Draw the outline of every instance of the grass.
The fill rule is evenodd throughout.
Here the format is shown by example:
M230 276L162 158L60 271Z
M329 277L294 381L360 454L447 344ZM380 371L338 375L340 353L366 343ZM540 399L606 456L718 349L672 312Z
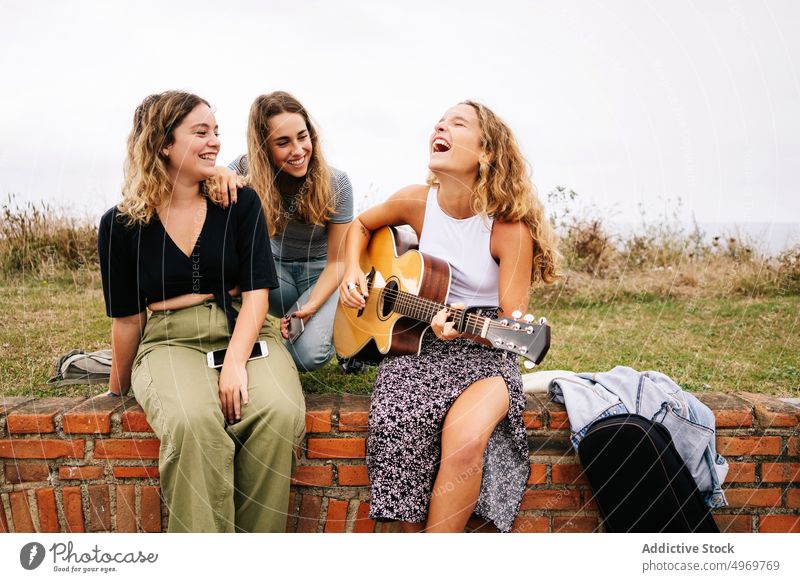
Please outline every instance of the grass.
M700 229L686 230L675 215L644 219L636 234L625 238L608 232L594 210L577 211L574 192L560 187L547 195L551 219L560 233L565 277L559 283L532 293L532 313L547 317L553 326L552 347L541 369L568 369L576 371L604 371L618 365L667 373L689 390L750 391L800 397L800 244L772 257L759 252L757 244L739 237L716 237L709 242ZM96 253L96 221L72 217L68 212L40 204L19 204L11 197L0 206L0 308L4 314L0 335L0 396L90 395L103 388L96 386L48 387L45 383L58 356L74 348L93 350L109 346L110 320L105 318ZM344 375L332 364L318 372L301 375L304 390L311 393L369 393L375 373Z
M765 296L665 296L655 292L618 289L616 294L607 286L601 294L587 289L570 292L566 285L532 296L533 314L547 317L553 328L552 347L541 369L565 369L577 371L604 371L621 364L642 370L658 370L671 376L685 388L695 391L752 391L784 396L800 396L800 296L788 293ZM103 386L73 386L56 388L45 385L56 357L73 348L93 350L109 346L110 320L105 316L99 276L95 270L87 268L76 271L60 271L49 278L17 276L0 279L0 308L5 315L0 330L0 397L15 396L90 395L102 390ZM332 363L321 371L301 375L304 391L311 393L370 393L376 369L364 374L343 376Z

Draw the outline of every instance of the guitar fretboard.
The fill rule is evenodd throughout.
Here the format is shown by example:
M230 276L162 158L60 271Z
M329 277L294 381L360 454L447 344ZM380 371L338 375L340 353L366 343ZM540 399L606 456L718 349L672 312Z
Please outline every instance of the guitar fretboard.
M465 310L454 308L426 299L405 291L387 290L385 292L395 294L395 299L392 310L402 315L427 323L430 323L434 316L443 309L447 308L452 315L456 328L461 328L465 314ZM469 314L464 328L464 332L474 335L480 335L487 317Z

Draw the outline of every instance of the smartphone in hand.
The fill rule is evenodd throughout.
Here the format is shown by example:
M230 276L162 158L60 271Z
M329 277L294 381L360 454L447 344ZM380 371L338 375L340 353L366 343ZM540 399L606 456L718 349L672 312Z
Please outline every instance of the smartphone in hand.
M290 316L288 319L289 323L288 336L288 341L293 344L299 337L303 332L305 327L303 319L299 317Z

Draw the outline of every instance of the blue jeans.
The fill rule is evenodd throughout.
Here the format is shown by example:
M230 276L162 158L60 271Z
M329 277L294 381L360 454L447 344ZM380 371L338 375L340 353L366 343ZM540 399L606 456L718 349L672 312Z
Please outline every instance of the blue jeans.
M326 364L334 355L333 337L333 325L338 297L338 288L311 318L306 321L304 331L294 343L285 342L298 370L302 372L317 370ZM269 291L269 314L275 317L281 317L305 304L308 300L312 290L327 262L325 258L306 261L285 261L275 258L275 265L280 287Z

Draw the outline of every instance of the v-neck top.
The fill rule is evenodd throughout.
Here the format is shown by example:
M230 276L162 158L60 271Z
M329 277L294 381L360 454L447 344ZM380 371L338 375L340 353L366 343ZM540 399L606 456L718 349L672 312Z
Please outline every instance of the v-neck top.
M241 291L276 288L278 283L261 203L255 191L249 188L238 190L238 201L225 209L207 200L207 211L203 226L191 254L187 256L169 236L157 215L146 225L138 224L127 227L124 218L115 206L105 213L100 222L98 234L98 247L106 311L109 317L124 317L140 313L151 303L186 294L213 294L216 301L226 312L231 330L235 316L228 291L238 285Z

